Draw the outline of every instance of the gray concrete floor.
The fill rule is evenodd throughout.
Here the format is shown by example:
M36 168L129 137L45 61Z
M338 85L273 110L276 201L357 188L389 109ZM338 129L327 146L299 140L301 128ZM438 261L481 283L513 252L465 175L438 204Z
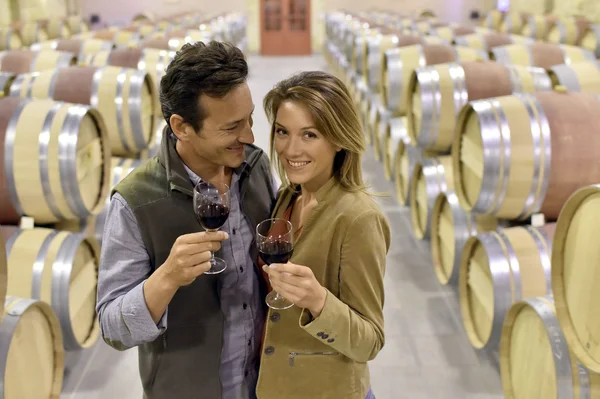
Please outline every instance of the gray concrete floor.
M390 193L390 198L381 198L381 204L391 224L393 240L389 253L385 281L386 296L385 311L386 346L370 365L374 393L378 399L478 399L503 398L497 365L488 355L476 352L470 345L462 327L457 297L453 290L439 286L432 271L428 243L415 240L412 234L408 210L399 206L392 196L393 185L383 179L383 167L368 150L363 163L365 178L375 191ZM108 347L100 340L94 347L79 353L69 353L66 360L67 366L62 399L140 399L142 394L137 367L137 350L118 352ZM250 56L249 60L251 75L249 81L256 107L254 131L257 145L268 151L269 129L262 107L263 97L276 82L302 70L326 69L323 57L266 57Z

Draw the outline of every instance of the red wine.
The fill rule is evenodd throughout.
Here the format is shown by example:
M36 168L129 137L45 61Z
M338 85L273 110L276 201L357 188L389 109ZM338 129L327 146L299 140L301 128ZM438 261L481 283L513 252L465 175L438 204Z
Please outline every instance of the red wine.
M259 247L259 254L261 258L265 264L269 265L273 263L284 263L288 262L292 255L293 251L293 247L292 243L288 242L280 241L268 241L262 243Z
M227 220L229 213L229 208L221 204L207 204L205 203L198 207L196 211L196 215L198 220L202 227L206 230L212 230L220 228Z

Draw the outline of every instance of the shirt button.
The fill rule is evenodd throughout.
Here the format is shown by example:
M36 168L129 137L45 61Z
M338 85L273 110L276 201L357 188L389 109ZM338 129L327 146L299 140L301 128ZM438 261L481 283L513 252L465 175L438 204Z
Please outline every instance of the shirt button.
M244 271L243 267L241 265L240 267L240 272L243 273Z
M275 349L274 347L270 346L269 346L265 349L264 353L267 355L272 355L274 353Z
M330 336L328 334L324 334L320 337L322 337L322 339L326 339Z
M248 340L248 346L251 346L251 340Z
M244 302L243 307L244 310L247 309L247 304L245 303Z
M246 378L249 374L248 370L247 369L244 374Z
M273 322L278 322L280 319L280 314L276 312L271 315L270 320Z
M331 338L327 340L328 343L332 343L336 340L333 338Z
M323 332L319 332L316 334L318 337L322 337L324 333Z
M236 229L234 227L232 230L233 235L237 234L236 233Z

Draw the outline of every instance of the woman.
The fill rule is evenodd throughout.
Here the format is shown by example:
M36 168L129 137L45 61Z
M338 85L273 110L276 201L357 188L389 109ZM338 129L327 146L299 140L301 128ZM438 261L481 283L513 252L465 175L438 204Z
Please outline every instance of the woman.
M290 262L262 267L273 289L296 305L286 310L278 311L271 309L266 323L257 392L259 399L316 399L359 399L372 398L367 361L374 359L384 344L383 308L384 298L383 276L390 237L389 224L362 184L361 155L365 148L360 122L347 89L340 80L325 72L303 72L279 83L264 99L265 110L272 125L271 138L271 156L278 169L282 183L272 217L289 219L293 225L295 246Z

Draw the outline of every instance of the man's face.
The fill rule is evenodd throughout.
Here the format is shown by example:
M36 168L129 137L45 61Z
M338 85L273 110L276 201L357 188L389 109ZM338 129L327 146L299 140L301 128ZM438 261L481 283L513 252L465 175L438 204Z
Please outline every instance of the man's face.
M234 168L239 167L245 159L245 153L244 144L250 144L254 142L252 127L253 123L252 114L254 110L254 105L248 85L243 83L233 89L224 97L219 99L201 95L199 102L205 116L200 133L190 138L189 144L196 155L214 164Z

